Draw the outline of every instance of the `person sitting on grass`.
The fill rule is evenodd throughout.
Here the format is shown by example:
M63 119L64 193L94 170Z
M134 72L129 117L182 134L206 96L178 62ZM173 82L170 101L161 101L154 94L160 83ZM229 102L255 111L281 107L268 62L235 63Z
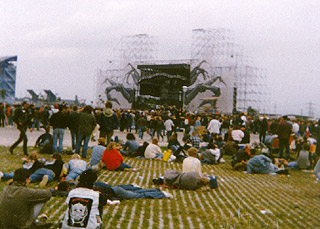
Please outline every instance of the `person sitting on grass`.
M199 159L195 157L197 157L198 150L196 148L192 147L188 149L188 157L183 160L183 169L182 171L186 173L187 172L197 172L197 173L200 177L202 176L201 167L201 163Z
M35 172L38 169L42 167L43 167L43 163L39 160L38 155L36 152L31 152L27 158L22 158L23 161L22 168L28 169L30 173L31 174ZM0 178L3 182L4 181L8 180L13 179L14 175L14 172L6 173L4 173L0 172Z
M244 171L247 169L246 165L246 161L247 161L252 157L251 152L252 146L251 148L250 144L246 144L243 149L239 151L235 154L233 155L232 159L231 164L233 168L234 169L238 171Z
M55 190L54 188L48 189L32 189L27 187L30 181L30 170L22 168L15 170L14 174L13 181L10 185L6 186L2 192L1 202L0 203L0 228L48 228L52 225L49 223L37 222L36 219L47 201L50 199Z
M58 180L62 177L63 173L64 162L62 160L61 154L59 153L54 153L51 159L45 162L43 167L36 170L31 176L31 181L29 182L33 183L41 181L39 186L43 187L49 182L53 181L54 180Z
M34 147L38 147L39 149L39 153L42 154L52 154L53 152L53 138L51 134L50 133L50 126L47 126L45 129L45 133L39 136L38 139L37 139Z
M67 181L72 180L76 180L79 175L88 168L87 162L83 160L81 160L81 158L79 154L73 154L70 161L66 164L66 168L68 173L67 177L64 179Z
M126 142L123 147L123 150L120 150L120 151L122 155L131 157L135 156L136 152L136 151L139 147L139 145L135 138L134 134L130 133L129 132L126 136L127 141Z
M210 188L216 188L218 187L217 178L216 176L201 176L196 172L179 172L171 170L167 170L163 178L161 178L153 179L153 183L157 185L163 185L164 187L181 189L190 190L195 190L205 186L210 186Z
M100 228L102 224L103 207L107 202L105 196L98 192L93 190L93 185L97 178L97 174L92 170L86 170L80 175L79 182L76 188L70 191L65 201L68 207L65 212L63 220L61 222L63 228Z
M198 157L201 161L201 163L215 164L219 162L219 161L222 157L221 156L220 150L217 145L216 145L212 142L210 142L205 150L198 154Z
M194 131L193 130L192 135L189 140L192 145L192 147L197 148L195 149L200 149L200 144L202 141L200 137L199 136L198 131Z
M153 138L152 141L152 143L148 145L145 151L145 158L152 159L161 160L163 156L162 150L158 144L158 138Z
M310 150L310 145L308 143L304 143L301 151L297 153L297 164L298 168L303 169L310 169L312 160L312 155L309 150Z
M178 136L177 133L173 133L170 137L168 143L167 148L173 151L173 152L177 150L179 150L177 149L181 146L178 140Z
M98 164L101 160L103 153L106 149L105 144L105 138L99 138L98 141L98 145L97 145L93 147L91 156L89 164L91 165L89 166L94 166Z
M102 159L100 165L105 165L105 166L108 170L115 171L120 171L127 170L138 171L138 169L136 169L127 164L123 163L123 158L120 152L118 151L123 147L118 143L114 142L110 142L107 147L103 154Z

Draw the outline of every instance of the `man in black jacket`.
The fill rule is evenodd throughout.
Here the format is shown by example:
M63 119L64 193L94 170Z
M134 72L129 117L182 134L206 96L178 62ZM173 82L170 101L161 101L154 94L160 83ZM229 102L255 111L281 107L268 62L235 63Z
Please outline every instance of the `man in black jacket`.
M26 156L28 155L27 150L27 141L28 141L26 133L27 128L29 128L31 133L33 130L31 126L32 126L32 112L29 108L29 104L25 102L23 102L20 107L17 108L14 113L13 120L15 122L20 133L18 140L11 146L9 150L11 154L13 154L13 150L23 141L23 151Z
M59 110L58 112L53 114L50 119L49 122L51 127L52 125L53 129L53 151L54 153L58 151L60 154L62 153L63 145L64 132L66 127L67 127L67 118L66 114L63 113L64 109L63 105L59 105ZM57 146L57 142L59 138L59 149Z
M117 116L112 110L112 105L111 101L108 101L105 106L104 110L101 113L98 120L98 124L100 125L100 130L99 128L100 134L99 138L100 137L105 138L106 136L107 140L107 145L109 144L113 135L113 130L118 128L119 124L119 120Z

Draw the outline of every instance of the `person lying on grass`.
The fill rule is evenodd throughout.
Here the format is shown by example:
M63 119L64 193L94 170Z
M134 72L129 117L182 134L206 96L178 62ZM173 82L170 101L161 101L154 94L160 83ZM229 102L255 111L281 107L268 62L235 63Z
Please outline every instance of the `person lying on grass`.
M42 167L43 167L43 163L39 160L38 155L36 152L31 152L27 158L22 158L23 162L22 164L22 168L28 169L30 173L31 174L35 172L38 169ZM4 181L8 180L13 179L14 176L14 172L6 173L4 173L0 171L0 178L3 182Z
M33 183L41 181L39 186L43 187L49 182L50 182L54 180L58 180L62 177L64 173L63 169L64 167L64 163L62 160L61 154L59 153L54 153L51 159L46 161L42 167L38 169L33 173L32 174L30 178L30 182Z
M115 171L119 171L128 170L135 171L139 171L139 169L134 168L131 166L124 163L123 162L123 158L120 152L118 151L123 147L118 143L114 142L110 142L107 147L103 154L101 162L103 163L99 163L99 166L100 165L98 169L102 168L104 165L108 170Z
M160 191L160 189L143 189L139 186L130 184L131 185L115 185L113 186L103 182L96 181L93 186L93 190L98 191L104 195L105 195L106 199L113 200L117 200L140 199L147 199L147 198L151 199L172 198L173 196L169 193L165 191ZM69 191L73 189L77 186L77 181L70 182L62 181L58 186L58 191L57 196L67 196Z
M216 176L202 176L202 177L196 172L179 172L171 170L167 170L163 178L159 178L153 179L153 183L157 185L161 185L164 187L181 189L190 190L195 190L205 186L210 186L210 188L216 188L218 187L217 178Z
M88 168L87 162L83 160L81 160L81 156L78 154L73 154L70 161L65 165L65 166L67 170L68 174L65 179L66 181L71 180L76 180L79 175Z
M107 200L104 195L94 190L93 189L93 185L97 178L97 174L92 170L86 170L80 175L79 182L77 185L77 187L69 192L65 202L68 207L64 214L63 220L61 222L63 228L100 228L102 224L102 220L103 206L107 204Z

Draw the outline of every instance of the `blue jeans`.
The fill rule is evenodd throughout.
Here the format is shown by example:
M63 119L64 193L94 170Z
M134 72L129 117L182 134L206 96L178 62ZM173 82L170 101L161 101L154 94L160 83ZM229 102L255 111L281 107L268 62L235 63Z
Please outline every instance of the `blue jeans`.
M39 168L41 169L38 169L32 174L30 178L31 178L31 183L37 182L41 181L44 175L48 175L48 182L54 181L53 180L55 176L54 172L52 170L44 168Z
M3 181L11 179L13 179L14 175L14 172L10 172L12 173L4 173L2 178L0 179Z
M59 151L60 155L62 152L63 146L64 130L65 129L57 128L53 130L53 150L54 154L55 152ZM57 146L58 141L59 139L59 149ZM58 150L56 149L58 148Z
M165 195L158 189L144 189L130 185L123 185L111 186L101 182L95 182L94 186L98 186L112 188L117 198L121 200L128 199L147 199L145 198L158 199L165 198Z
M70 171L66 178L65 177L65 181L71 180L75 180L81 173Z
M90 139L90 135L86 135L81 133L78 133L77 138L76 147L76 151L74 151L78 154L80 154L80 149L82 141L84 141L83 147L82 150L82 157L85 158L86 158L88 147L88 143Z
M116 169L114 170L117 171L122 171L126 168L134 168L126 164L121 162L120 166Z
M139 126L138 130L138 134L140 139L143 139L144 132L146 131L146 127L144 126Z
M33 121L32 128L35 129L35 127L38 131L40 127L40 123L38 118L34 118Z
M76 132L72 131L70 131L71 133L72 149L75 150L76 148Z

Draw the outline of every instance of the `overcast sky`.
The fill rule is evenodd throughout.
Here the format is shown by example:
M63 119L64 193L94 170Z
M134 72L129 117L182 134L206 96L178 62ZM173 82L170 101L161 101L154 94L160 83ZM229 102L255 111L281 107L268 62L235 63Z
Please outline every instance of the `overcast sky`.
M320 60L320 0L216 0L117 0L113 1L103 0L69 0L65 1L51 0L1 0L0 5L0 56L18 55L17 69L16 96L21 97L28 95L25 89L34 89L36 93L48 88L63 98L74 99L76 94L82 99L92 100L95 92L94 78L97 70L110 55L122 36L144 33L155 36L159 39L159 59L181 59L190 58L191 40L192 29L224 27L233 30L237 37L235 42L243 45L245 55L252 57L254 66L268 69L268 84L271 94L271 112L304 114L308 116L309 110L308 103L313 102L312 107L317 116L320 116L319 64Z

